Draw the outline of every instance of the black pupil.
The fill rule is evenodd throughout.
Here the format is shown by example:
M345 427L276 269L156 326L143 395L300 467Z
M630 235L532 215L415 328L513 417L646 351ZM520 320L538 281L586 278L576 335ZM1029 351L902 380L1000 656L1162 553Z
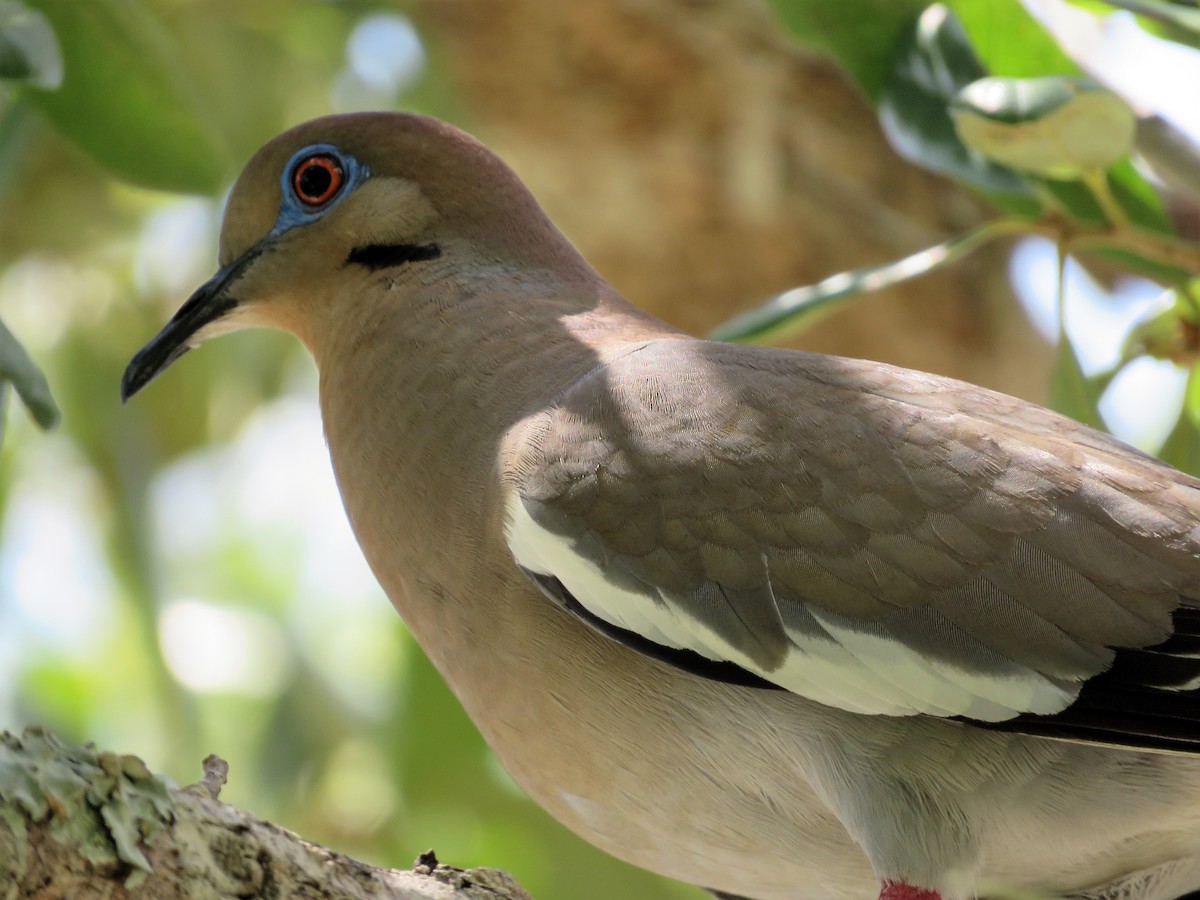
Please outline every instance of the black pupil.
M306 198L321 198L331 186L333 177L330 171L326 166L319 163L311 163L300 174L298 181L299 192Z

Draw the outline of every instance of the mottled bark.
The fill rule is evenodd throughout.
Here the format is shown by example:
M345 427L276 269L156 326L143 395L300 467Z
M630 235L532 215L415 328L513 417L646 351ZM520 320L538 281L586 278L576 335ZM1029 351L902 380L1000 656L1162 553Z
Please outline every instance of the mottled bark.
M39 729L30 728L19 738L4 731L0 736L0 897L41 900L215 900L251 897L335 900L530 900L511 876L494 869L459 870L439 865L431 853L423 855L412 872L375 868L309 842L288 831L219 801L217 796L227 767L218 757L207 758L203 780L184 789L174 789L150 772L138 757L66 745Z
M466 108L461 119L512 163L559 224L608 279L637 303L698 334L781 290L911 253L979 223L988 213L967 191L905 163L886 144L872 109L830 61L806 52L784 33L760 0L513 0L490 4L470 0L413 0L442 73L453 81ZM1008 289L1002 248L996 248L940 274L861 300L796 339L796 346L890 361L964 378L1036 399L1044 396L1049 350L1028 325Z

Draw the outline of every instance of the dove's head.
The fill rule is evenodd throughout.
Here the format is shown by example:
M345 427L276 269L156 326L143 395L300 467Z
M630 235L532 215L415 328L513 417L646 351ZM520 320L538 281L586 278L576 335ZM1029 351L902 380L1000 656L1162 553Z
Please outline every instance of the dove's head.
M441 121L415 114L386 112L330 116L307 122L276 137L255 154L233 186L224 215L217 273L194 293L158 335L133 358L122 381L122 396L127 400L186 351L212 336L250 326L278 327L296 333L311 346L333 317L355 315L355 300L373 292L387 292L388 302L405 303L407 286L490 266L575 270L584 265L510 169L478 141Z

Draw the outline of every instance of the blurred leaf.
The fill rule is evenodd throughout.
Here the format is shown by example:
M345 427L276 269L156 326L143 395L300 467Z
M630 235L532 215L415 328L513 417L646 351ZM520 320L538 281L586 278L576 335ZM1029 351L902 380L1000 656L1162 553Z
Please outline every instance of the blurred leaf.
M854 79L873 102L879 102L888 73L888 60L893 48L904 32L906 26L926 5L925 0L892 0L883 4L873 0L847 0L834 4L810 0L768 0L780 20L802 43L828 52Z
M735 316L720 325L709 334L711 340L734 342L766 342L783 339L811 327L836 308L840 302L858 296L867 291L866 281L870 276L897 264L891 263L884 266L837 274L814 285L791 289L773 297L758 307Z
M1180 285L1200 271L1200 243L1176 236L1166 223L1160 223L1157 206L1141 204L1140 196L1133 194L1124 182L1114 180L1121 167L1108 173L1110 188L1132 224L1114 229L1084 229L1071 235L1069 240L1073 252L1083 252L1115 262L1130 272L1140 274L1165 285ZM1098 205L1083 185L1077 182L1046 181L1045 185L1076 218L1084 222L1103 221Z
M1051 35L1017 2L998 3L994 0L950 0L949 5L963 23L975 49L987 68L995 75L1018 78L1052 75L1076 75L1080 69L1063 51Z
M1197 429L1200 429L1200 362L1190 368L1184 396L1183 413Z
M1137 151L1151 169L1156 177L1167 185L1169 189L1187 195L1193 203L1200 201L1200 143L1188 133L1160 115L1155 114L1141 117L1138 122Z
M1050 396L1051 408L1084 424L1103 431L1109 431L1098 409L1099 400L1116 370L1099 377L1088 378L1083 372L1075 351L1069 339L1064 334L1059 341L1056 359L1051 375Z
M1181 366L1193 366L1200 362L1200 330L1188 305L1180 300L1177 293L1173 290L1165 293L1146 316L1136 322L1123 342L1121 357L1123 363L1141 356L1149 356L1156 359L1172 361Z
M1200 10L1195 5L1172 2L1168 0L1104 0L1107 4L1189 32L1194 36L1200 36Z
M1137 169L1129 159L1124 159L1108 170L1108 180L1113 193L1133 224L1146 229L1164 234L1175 234L1161 196L1151 183Z
M718 327L709 337L715 340L744 342L780 339L810 326L841 302L861 294L880 290L927 273L958 260L983 245L999 237L1023 232L1027 226L1023 221L1009 218L988 222L964 234L896 261L833 275L815 285L793 289L775 296L759 307L734 317Z
M115 174L137 184L158 189L213 194L220 186L229 166L226 151L207 118L169 32L136 0L89 0L73 4L55 0L30 0L50 21L62 47L65 75L61 89L54 91L30 89L28 96L60 131Z
M994 163L961 140L949 107L962 90L987 76L960 23L946 6L929 6L904 37L880 109L881 121L894 148L911 161L968 183L999 206L1019 215L1034 217L1041 209L1028 179ZM990 79L974 90L986 95L1000 85L999 100L980 99L975 115L982 118L988 110L1018 119L1036 110L1048 116L1056 131L1046 137L1060 140L1065 125L1078 161L1089 163L1102 142L1108 150L1103 163L1114 157L1110 144L1126 150L1132 144L1135 121L1122 100L1098 89L1078 90L1076 81L1055 79L1031 87L1008 87L1013 81ZM1169 234L1170 228L1157 193L1127 159L1121 159L1108 171L1108 187L1132 224ZM1083 185L1050 181L1044 186L1074 219L1103 224L1108 218L1090 191ZM970 11L979 31L988 20L979 4L961 0L957 5ZM1023 10L1019 16L1024 29L1035 29L1047 42L1049 38ZM1060 53L1055 64L1064 70L1070 64ZM1001 124L993 130L1012 132ZM1097 133L1112 140L1097 141Z
M61 55L53 30L44 16L13 0L0 0L0 79L26 82L48 89L56 88L61 84L63 68Z
M962 89L987 75L959 21L946 6L935 3L909 24L901 40L881 96L879 112L885 134L898 153L916 164L1000 196L1007 194L1028 195L1029 187L1016 173L992 163L981 154L963 144L950 117L949 104Z
M1135 137L1136 118L1132 110L1120 97L1085 79L1052 76L1028 79L985 77L965 87L951 102L950 113L960 139L968 146L1002 165L1056 179L1077 179L1088 173L1107 169L1130 154Z
M1014 78L989 76L967 85L951 101L951 115L962 113L971 118L1004 125L1018 125L1044 121L1047 117L1072 103L1084 90L1101 90L1098 85L1082 79L1053 76L1033 78Z
M1200 476L1200 428L1192 418L1182 410L1178 420L1156 455L1165 462L1174 467L1195 476Z
M1109 169L1106 175L1109 189L1132 226L1161 235L1174 235L1174 231L1166 214L1161 197L1151 184L1139 173L1130 160L1126 159ZM1042 190L1048 195L1073 219L1084 224L1103 226L1107 220L1105 213L1092 191L1080 181L1037 178ZM1132 260L1129 264L1137 270L1161 282L1169 283L1189 274L1187 269L1165 266L1162 261L1148 257L1142 258L1106 250L1103 254L1115 259Z
M1108 247L1087 247L1087 253L1107 260L1123 268L1131 274L1136 274L1160 283L1174 283L1191 273L1187 270L1183 269L1142 254L1135 249L1125 249L1114 246Z
M1188 121L1196 107L1191 91L1174 89L1176 85L1191 85L1200 81L1200 59L1188 44L1156 35L1126 15L1109 14L1098 0L1087 2L1064 0L1020 0L1022 6L1040 22L1066 52L1099 81L1128 100L1143 116L1156 114L1179 121ZM1181 32L1190 39L1193 32ZM1182 34L1177 28L1172 37Z
M30 79L34 74L34 68L22 48L18 46L4 30L0 29L0 79L20 81Z
M179 47L179 65L186 69L190 83L203 89L204 112L212 117L233 161L247 160L262 144L297 122L330 112L330 85L346 63L346 42L355 24L368 10L357 3L251 3L208 0L204 2L157 3L155 8Z
M59 420L59 411L52 397L45 377L13 334L0 320L0 383L11 383L36 422L44 429L52 428Z
M923 0L900 0L884 3L873 0L851 0L835 4L803 0L767 0L782 24L804 44L826 51L851 75L872 102L879 103L891 66L891 56L910 22L929 4ZM1024 77L1051 73L1076 74L1079 70L1052 38L1018 3L998 3L994 0L950 0L947 4L959 17L988 68L1003 76Z
M1166 462L1184 471L1194 475L1200 475L1200 365L1193 365L1189 372L1185 393L1184 403L1176 424L1158 452L1158 456Z

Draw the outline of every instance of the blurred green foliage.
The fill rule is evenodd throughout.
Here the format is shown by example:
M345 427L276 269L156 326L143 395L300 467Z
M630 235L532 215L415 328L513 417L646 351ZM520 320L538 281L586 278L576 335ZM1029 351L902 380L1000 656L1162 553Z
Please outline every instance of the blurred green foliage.
M1073 28L1098 26L1087 15L1059 0L1008 4L959 0L915 6L905 3L887 5L882 15L871 15L866 1L850 21L809 0L772 0L780 19L802 42L832 54L877 107L881 126L893 148L910 162L963 183L1007 213L961 235L895 262L834 275L815 285L789 290L718 328L713 337L749 342L794 333L852 299L958 261L994 239L1022 234L1052 238L1060 247L1058 354L1049 391L1051 406L1096 428L1106 427L1099 408L1106 389L1124 367L1145 356L1193 366L1190 383L1197 381L1200 242L1176 236L1157 189L1135 160L1135 149L1153 162L1155 146L1138 146L1139 130L1134 109L1117 91L1085 78L1028 10L1066 8ZM1154 343L1131 342L1113 369L1086 377L1067 334L1062 313L1066 252L1088 251L1160 283L1169 302L1151 314L1157 332L1171 335ZM1189 389L1164 452L1168 460L1195 473L1200 395ZM1200 20L1170 3L1116 3L1157 23L1168 22L1167 37L1192 45L1200 35ZM1200 146L1180 140L1189 168L1200 168ZM1200 77L1200 60L1178 76L1189 84ZM1181 198L1195 206L1200 196Z
M215 261L216 198L243 161L270 136L307 117L356 106L400 106L463 120L433 46L410 75L382 87L348 65L348 51L372 17L385 13L402 35L395 4L218 0L0 0L0 144L0 320L0 400L12 382L42 425L55 417L33 358L45 369L62 412L62 429L48 436L14 415L0 452L0 554L21 541L42 496L65 496L102 556L88 590L108 599L98 615L64 603L53 614L82 622L45 622L21 595L0 595L0 728L40 721L69 739L136 753L182 783L199 777L201 757L215 750L232 763L225 798L330 846L376 864L404 866L430 845L450 864L507 867L539 898L697 898L698 892L631 869L586 846L525 799L492 759L472 725L376 589L364 605L335 580L316 590L301 574L322 552L282 529L257 529L214 501L221 517L215 529L169 484L194 469L215 495L260 412L299 396L311 408L312 367L296 343L277 335L240 335L210 345L123 409L116 386L131 353L160 326ZM1019 3L955 0L941 27L920 32L924 2L771 0L798 39L838 57L904 138L909 158L1025 202L1008 205L1015 217L987 226L999 234L1037 225L1048 209L1077 223L1103 224L1115 207L1137 227L1136 238L1107 245L1149 265L1179 297L1149 340L1131 343L1130 358L1147 352L1192 364L1197 321L1188 296L1188 246L1170 237L1156 192L1127 160L1102 173L1107 196L1096 198L1097 182L1059 185L999 166L955 132L949 108L960 89L989 73L1012 78L1079 73ZM188 598L201 598L232 641L240 633L249 667L240 684L189 688L170 652L171 618ZM967 235L912 260L824 282L753 326L763 335L787 318L952 261L994 234ZM1064 341L1054 392L1063 409L1086 420L1107 380L1084 378L1073 349ZM1163 453L1195 471L1200 457L1200 381L1194 368L1188 403ZM1136 3L1185 31L1193 21L1166 3ZM67 540L51 533L38 545L65 548L37 565L72 566ZM202 225L164 242L181 220Z
M29 91L27 98L53 125L113 173L131 182L153 188L211 194L219 189L232 164L218 128L202 100L200 87L177 61L177 41L148 9L126 0L92 0L86 3L64 3L59 0L26 0L48 18L63 51L64 81L58 88Z
M36 493L37 478L83 484L75 504L101 550L106 574L93 588L113 601L100 617L99 633L78 639L40 637L21 596L0 597L0 728L40 722L67 738L143 755L152 767L184 783L198 778L203 755L217 751L232 764L224 798L329 846L376 864L404 867L429 846L454 865L500 865L512 871L538 898L693 897L697 892L624 866L567 832L520 793L491 757L474 727L376 589L361 624L338 636L339 592L307 599L332 622L315 638L293 597L309 548L227 522L219 538L172 564L151 509L163 473L231 443L261 407L297 391L311 391L311 364L293 340L259 333L220 342L189 359L187 368L123 408L118 401L119 377L132 352L158 328L215 261L215 203L240 165L265 140L298 121L349 105L388 104L451 115L451 93L429 67L390 96L353 75L347 63L347 41L367 17L398 12L391 4L219 0L32 0L0 10L43 15L61 53L62 85L50 88L0 39L14 82L0 100L0 309L29 351L0 329L0 382L15 381L42 422L52 417L28 357L45 368L63 414L61 431L48 437L13 415L0 455L0 533L16 545L14 497ZM164 617L181 592L238 615L252 612L287 664L272 687L188 689L164 651ZM193 193L214 198L194 205L210 223L187 246L149 252L177 195ZM179 253L178 272L163 271L162 252Z

